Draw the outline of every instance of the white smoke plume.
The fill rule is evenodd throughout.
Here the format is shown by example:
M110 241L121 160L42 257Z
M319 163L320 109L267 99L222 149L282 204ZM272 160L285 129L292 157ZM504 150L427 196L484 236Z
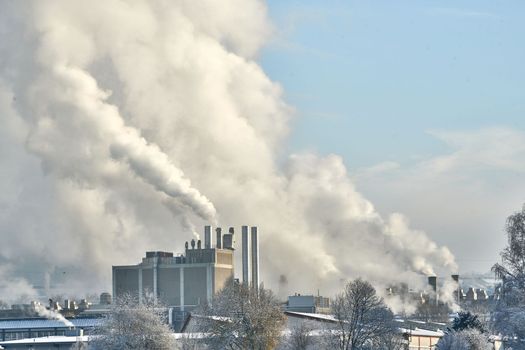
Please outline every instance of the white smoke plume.
M0 260L55 271L64 265L75 268L64 283L85 288L109 289L111 265L137 263L145 250L156 249L182 250L184 241L191 238L193 228L207 224L258 225L261 233L262 278L266 285L284 293L321 291L329 295L339 289L342 281L359 276L374 281L379 288L403 280L424 287L426 274L439 273L448 274L457 268L449 250L434 243L425 233L411 229L406 218L397 213L383 219L353 185L341 158L335 155L323 156L307 153L285 156L282 152L293 110L285 104L281 87L266 76L256 61L257 53L272 31L264 3L254 0L198 1L109 1L95 2L43 0L26 2L4 1L0 4L0 106L1 130L0 168L6 169L0 189L6 194L0 200Z
M44 317L51 320L56 320L64 324L65 326L70 327L75 327L73 323L65 318L65 317L58 312L53 310L48 309L40 303L36 303L35 305L34 303L35 309L39 316Z
M22 302L37 297L37 292L29 282L25 279L16 275L8 265L0 266L0 301L7 302L15 303L20 301Z

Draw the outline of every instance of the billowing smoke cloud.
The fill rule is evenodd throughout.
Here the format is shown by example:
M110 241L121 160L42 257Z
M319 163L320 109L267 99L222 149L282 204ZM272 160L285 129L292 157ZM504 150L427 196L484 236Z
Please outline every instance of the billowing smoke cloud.
M38 266L47 272L70 266L65 279L68 287L108 289L111 264L135 263L148 249L171 249L179 252L195 227L219 220L222 225L259 225L261 233L262 276L266 285L285 293L292 291L334 293L345 279L361 276L372 280L380 287L403 280L424 286L424 274L452 272L456 267L450 251L435 244L422 232L411 229L406 218L397 213L383 219L353 186L341 158L335 155L295 154L284 159L280 152L288 131L291 109L283 101L281 86L269 80L254 58L271 31L264 4L256 0L200 1L109 1L105 2L49 1L19 2L4 1L0 6L0 107L2 145L0 167L7 170L0 188L6 193L0 205L0 259L16 264L24 261L27 270Z
M63 113L67 113L66 118L75 118L75 122L99 136L98 143L109 149L110 158L127 162L133 174L151 185L157 190L185 205L204 220L215 221L216 210L209 200L193 187L182 171L172 164L167 155L161 151L157 145L148 143L135 128L125 126L116 106L106 103L109 94L99 89L93 77L79 68L55 63L63 60L59 57L49 62L49 66L44 66L41 80L36 82L33 93L36 105L44 111L57 108ZM91 169L84 169L85 173L80 174L62 159L57 163L57 149L50 144L49 133L55 133L54 128L60 128L54 115L43 115L35 135L30 140L30 149L44 159L52 162L51 169L67 176L92 177ZM103 161L110 162L109 158ZM102 147L98 151L104 151Z

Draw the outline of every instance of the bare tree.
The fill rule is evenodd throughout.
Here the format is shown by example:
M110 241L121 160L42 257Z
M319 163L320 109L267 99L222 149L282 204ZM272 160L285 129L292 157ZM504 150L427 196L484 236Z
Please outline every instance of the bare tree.
M198 319L198 329L205 332L209 349L244 349L263 350L275 348L279 342L285 319L278 302L272 292L263 287L257 288L250 287L230 279L209 305L204 305L201 311L202 315Z
M315 343L314 339L311 334L314 329L313 325L309 322L303 321L290 328L288 335L283 340L282 349L291 350L305 350L311 348Z
M148 296L144 298L143 303L139 304L137 298L127 295L116 300L109 315L100 327L96 329L97 336L93 342L94 349L110 349L114 350L137 349L145 350L147 349L164 350L173 349L174 343L172 333L165 319L165 308L158 304L155 298Z
M344 350L355 350L367 348L381 349L384 348L382 344L394 339L398 336L392 313L376 293L374 287L369 283L361 279L357 279L347 284L343 292L336 297L332 304L332 309L334 316L337 320L337 348Z

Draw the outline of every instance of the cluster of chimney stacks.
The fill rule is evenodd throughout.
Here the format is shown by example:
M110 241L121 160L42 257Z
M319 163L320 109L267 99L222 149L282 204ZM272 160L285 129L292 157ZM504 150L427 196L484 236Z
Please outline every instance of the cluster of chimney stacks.
M248 285L258 289L259 283L259 245L258 228L255 226L242 226L242 246L241 250L242 256L242 282L246 285ZM218 226L215 230L216 234L216 249L234 249L234 228L230 226L228 234L222 234L222 229ZM207 225L204 229L204 249L211 249L212 247L211 237L212 233L212 226ZM192 238L191 243L191 249L195 249L195 245L198 249L202 249L201 244L201 240L196 241ZM184 248L189 249L188 241L186 243Z
M216 244L215 248L220 249L227 249L234 250L234 228L232 227L229 228L229 233L222 235L222 228L218 227L215 229L216 233ZM212 249L211 235L212 227L208 225L205 226L204 239L204 249ZM202 243L200 239L198 240L193 239L188 243L187 241L184 248L189 249L191 244L191 249L202 249Z

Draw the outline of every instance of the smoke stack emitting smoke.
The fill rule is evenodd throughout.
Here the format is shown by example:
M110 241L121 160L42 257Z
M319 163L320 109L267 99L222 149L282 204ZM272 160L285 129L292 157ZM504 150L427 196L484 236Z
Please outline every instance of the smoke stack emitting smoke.
M108 288L112 263L134 263L144 250L169 247L182 252L182 245L194 228L220 221L229 223L254 222L261 228L261 282L284 293L321 288L330 294L340 288L339 280L363 276L380 287L396 281L420 281L421 287L426 283L419 275L437 274L436 267L449 274L457 269L449 249L435 245L424 233L409 228L408 220L398 213L384 219L375 210L372 204L356 191L339 156L321 156L306 153L291 155L283 167L277 165L277 151L285 140L291 115L279 85L269 80L253 57L271 31L264 3L253 0L209 1L202 4L147 1L90 3L63 1L37 1L31 3L5 2L0 3L0 31L5 39L0 44L0 117L5 127L0 132L4 152L11 156L0 158L1 168L18 170L5 180L6 197L20 204L0 221L1 238L0 259L15 263L27 253L33 257L32 266L45 266L51 270L61 265L77 267L78 275L72 275L68 286ZM44 172L33 171L37 162L41 163ZM287 284L278 282L286 275ZM20 190L38 188L38 192ZM7 237L12 231L21 233Z
M33 306L35 306L35 311L37 312L39 316L47 318L47 319L56 320L64 324L65 326L74 328L75 327L73 323L65 318L65 317L58 312L53 310L48 309L40 303L37 303Z

